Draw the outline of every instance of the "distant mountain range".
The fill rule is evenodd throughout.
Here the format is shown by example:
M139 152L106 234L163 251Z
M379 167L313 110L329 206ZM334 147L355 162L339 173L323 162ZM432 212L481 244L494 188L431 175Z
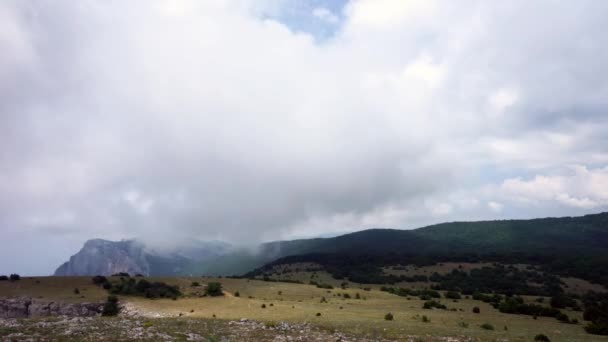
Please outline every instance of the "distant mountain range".
M109 274L121 271L154 275L177 275L181 274L236 275L245 273L281 258L290 256L321 255L359 255L382 256L393 255L449 257L458 255L501 256L525 255L531 258L559 258L566 259L588 260L588 267L608 265L608 212L577 217L548 218L525 220L511 220L443 223L412 230L371 229L329 238L306 239L265 243L258 246L255 251L236 248L220 243L202 243L198 246L200 255L194 256L192 252L184 254L176 252L162 255L148 251L144 246L134 241L111 242L100 240L92 240L86 243L83 249L57 270L56 275ZM603 266L596 272L608 275L607 267Z

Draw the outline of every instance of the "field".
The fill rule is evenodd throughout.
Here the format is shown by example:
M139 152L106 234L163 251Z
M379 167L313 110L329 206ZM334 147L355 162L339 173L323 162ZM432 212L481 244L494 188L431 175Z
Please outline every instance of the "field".
M469 299L454 301L442 297L440 301L447 306L449 310L430 310L422 308L423 301L413 297L408 299L380 291L378 286L359 285L349 284L347 288L322 289L312 285L242 279L220 278L153 278L149 280L179 285L185 296L177 300L163 299L152 300L139 297L120 296L120 301L127 306L125 311L155 320L157 326L195 321L221 326L227 322L244 318L275 326L281 322L292 324L308 323L325 331L332 332L337 331L353 336L372 339L381 338L399 340L411 340L413 335L425 339L431 336L468 336L480 341L533 341L535 335L542 333L550 337L552 341L608 341L608 337L590 335L585 332L582 324L563 324L552 318L540 317L536 320L529 316L502 314L486 303ZM16 282L0 282L0 297L28 296L45 299L70 302L102 300L106 295L105 291L92 284L89 277L40 277L26 278ZM220 297L200 297L204 284L210 282L221 282L226 295ZM569 316L583 322L580 312L566 311ZM488 323L493 326L494 330L481 329L481 325ZM389 321L383 318L389 312L393 314L395 320ZM478 306L482 312L478 314L472 312L473 306ZM201 286L191 286L194 281L199 282ZM80 294L73 293L75 288L79 289Z

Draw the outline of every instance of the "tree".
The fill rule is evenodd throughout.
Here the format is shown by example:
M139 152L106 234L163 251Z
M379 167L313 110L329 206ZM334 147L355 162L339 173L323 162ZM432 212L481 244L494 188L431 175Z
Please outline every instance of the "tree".
M11 274L9 278L11 282L12 281L17 281L21 279L21 278L19 274Z

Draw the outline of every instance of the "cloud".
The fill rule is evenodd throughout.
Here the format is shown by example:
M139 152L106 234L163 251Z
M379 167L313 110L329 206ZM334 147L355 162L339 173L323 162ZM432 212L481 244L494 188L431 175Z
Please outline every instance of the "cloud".
M570 174L564 175L554 175L548 176L538 175L529 180L523 180L519 178L508 179L503 182L500 189L505 195L518 201L534 203L543 202L556 202L568 206L586 209L592 209L608 205L608 168L588 169L584 166L572 166Z
M0 2L0 160L0 233L14 243L58 246L48 260L63 260L87 238L102 237L115 239L139 236L160 244L187 238L224 239L243 243L356 230L376 226L407 228L447 220L556 215L606 209L605 168L608 162L605 108L608 101L608 85L603 70L608 70L606 27L607 4L595 1L566 3L511 1L505 3L367 0L349 1L341 12L321 1L307 8L305 15L334 23L331 38L321 39L280 18L295 3L287 1L200 2L196 1L109 2L27 1ZM0 259L10 260L6 251L0 251Z
M339 17L337 16L328 9L324 7L317 7L312 10L312 15L320 20L324 21L331 24L337 24L339 21Z

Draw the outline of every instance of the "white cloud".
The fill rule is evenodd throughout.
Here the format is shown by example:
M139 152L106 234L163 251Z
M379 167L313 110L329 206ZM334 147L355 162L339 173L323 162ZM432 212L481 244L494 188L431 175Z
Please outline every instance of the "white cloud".
M337 24L339 21L339 17L337 16L332 12L328 9L323 7L318 7L313 9L312 14L315 17L321 20L331 24Z
M43 237L49 225L63 225L65 238L77 245L91 236L118 238L153 234L166 240L187 236L248 241L283 237L384 226L408 228L444 220L552 215L607 209L608 194L605 109L608 104L608 60L596 57L605 55L608 3L593 1L555 3L542 1L470 2L363 0L350 1L337 21L333 37L320 43L310 34L293 31L278 19L286 1L263 1L105 2L37 1L0 1L0 230L14 241L27 241L18 232L35 230ZM321 4L311 15L333 22L338 16ZM565 172L566 165L584 165Z
M504 207L501 203L491 201L487 203L488 208L494 212L498 212L497 213L502 211Z
M402 25L405 21L415 19L425 19L432 15L436 7L436 1L432 0L357 0L350 2L347 8L347 13L349 17L349 25L356 27L376 29L388 29Z
M538 175L531 179L525 180L518 178L508 179L503 182L500 188L501 193L509 198L519 201L532 203L547 202L559 203L568 206L586 209L591 209L608 205L608 191L605 190L608 185L608 168L589 169L583 166L575 166L570 168L569 174L563 175Z

